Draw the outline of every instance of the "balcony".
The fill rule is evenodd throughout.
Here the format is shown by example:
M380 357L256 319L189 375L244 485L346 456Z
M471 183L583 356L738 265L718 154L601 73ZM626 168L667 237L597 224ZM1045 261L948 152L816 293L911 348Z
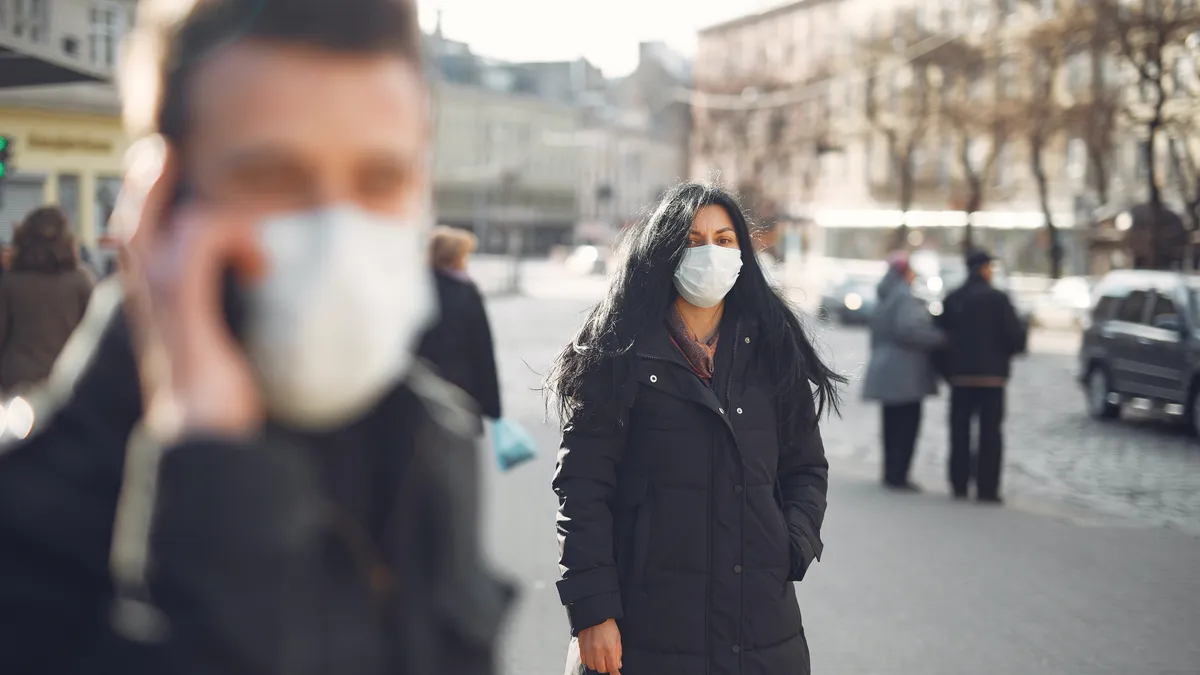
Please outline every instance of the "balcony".
M134 1L128 0L0 0L0 89L88 82L112 82L117 61L116 55L120 40L131 25Z

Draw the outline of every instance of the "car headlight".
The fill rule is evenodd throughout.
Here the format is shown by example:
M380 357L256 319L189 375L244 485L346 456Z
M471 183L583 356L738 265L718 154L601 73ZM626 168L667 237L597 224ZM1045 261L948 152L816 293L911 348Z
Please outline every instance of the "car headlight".
M944 312L944 308L941 302L935 301L930 303L928 308L931 315L935 316L939 316Z
M848 293L844 299L844 304L847 309L851 311L856 311L863 307L863 299L858 293Z

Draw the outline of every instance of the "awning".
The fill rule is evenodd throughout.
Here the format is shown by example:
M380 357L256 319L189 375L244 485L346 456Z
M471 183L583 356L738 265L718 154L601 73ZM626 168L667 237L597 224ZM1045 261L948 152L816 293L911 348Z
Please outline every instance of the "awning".
M78 70L56 64L6 48L0 47L0 88L4 88L105 81L105 79L82 69Z

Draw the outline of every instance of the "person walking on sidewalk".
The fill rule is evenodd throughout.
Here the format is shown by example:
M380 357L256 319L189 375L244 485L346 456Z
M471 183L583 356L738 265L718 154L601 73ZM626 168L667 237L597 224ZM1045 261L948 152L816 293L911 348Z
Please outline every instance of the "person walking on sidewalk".
M790 675L809 672L809 654L793 584L822 553L821 530L826 504L827 464L818 425L822 411L837 409L839 377L821 359L790 306L768 285L753 249L746 217L732 195L715 186L686 183L669 190L648 218L627 232L611 289L555 363L548 386L556 396L564 430L553 487L559 499L557 524L562 578L557 587L573 635L566 672L632 675Z
M999 504L1003 455L1003 422L1005 411L1005 393L1012 358L1026 350L1026 332L1007 294L992 285L993 257L985 251L976 251L967 257L969 276L964 285L946 296L943 313L935 322L947 335L947 344L944 356L945 375L951 386L949 479L955 498L968 498L971 479L975 479L977 499L981 502ZM978 454L972 454L972 424L978 418Z
M945 342L944 334L934 326L933 319L925 305L911 293L911 285L915 275L911 268L906 254L900 253L891 257L888 270L877 289L879 304L870 321L871 355L863 390L864 399L880 402L882 408L883 482L886 487L902 491L919 492L919 487L908 478L922 417L922 399L937 394L938 378L930 353Z
M417 354L435 366L442 377L461 389L473 399L482 418L498 420L502 413L494 345L489 321L483 297L467 271L467 260L478 244L472 233L457 228L438 226L431 236L430 252L439 303L439 316L437 322L422 338Z

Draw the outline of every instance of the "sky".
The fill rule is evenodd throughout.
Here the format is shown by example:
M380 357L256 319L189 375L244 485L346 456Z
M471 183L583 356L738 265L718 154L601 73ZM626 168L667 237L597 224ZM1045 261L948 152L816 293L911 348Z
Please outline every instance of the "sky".
M475 53L505 60L536 61L569 60L583 56L602 69L607 76L622 76L636 68L638 42L660 40L689 56L694 55L696 30L733 17L752 12L769 2L765 0L419 0L423 28L433 30L438 10L442 11L442 30L448 38L469 43Z

